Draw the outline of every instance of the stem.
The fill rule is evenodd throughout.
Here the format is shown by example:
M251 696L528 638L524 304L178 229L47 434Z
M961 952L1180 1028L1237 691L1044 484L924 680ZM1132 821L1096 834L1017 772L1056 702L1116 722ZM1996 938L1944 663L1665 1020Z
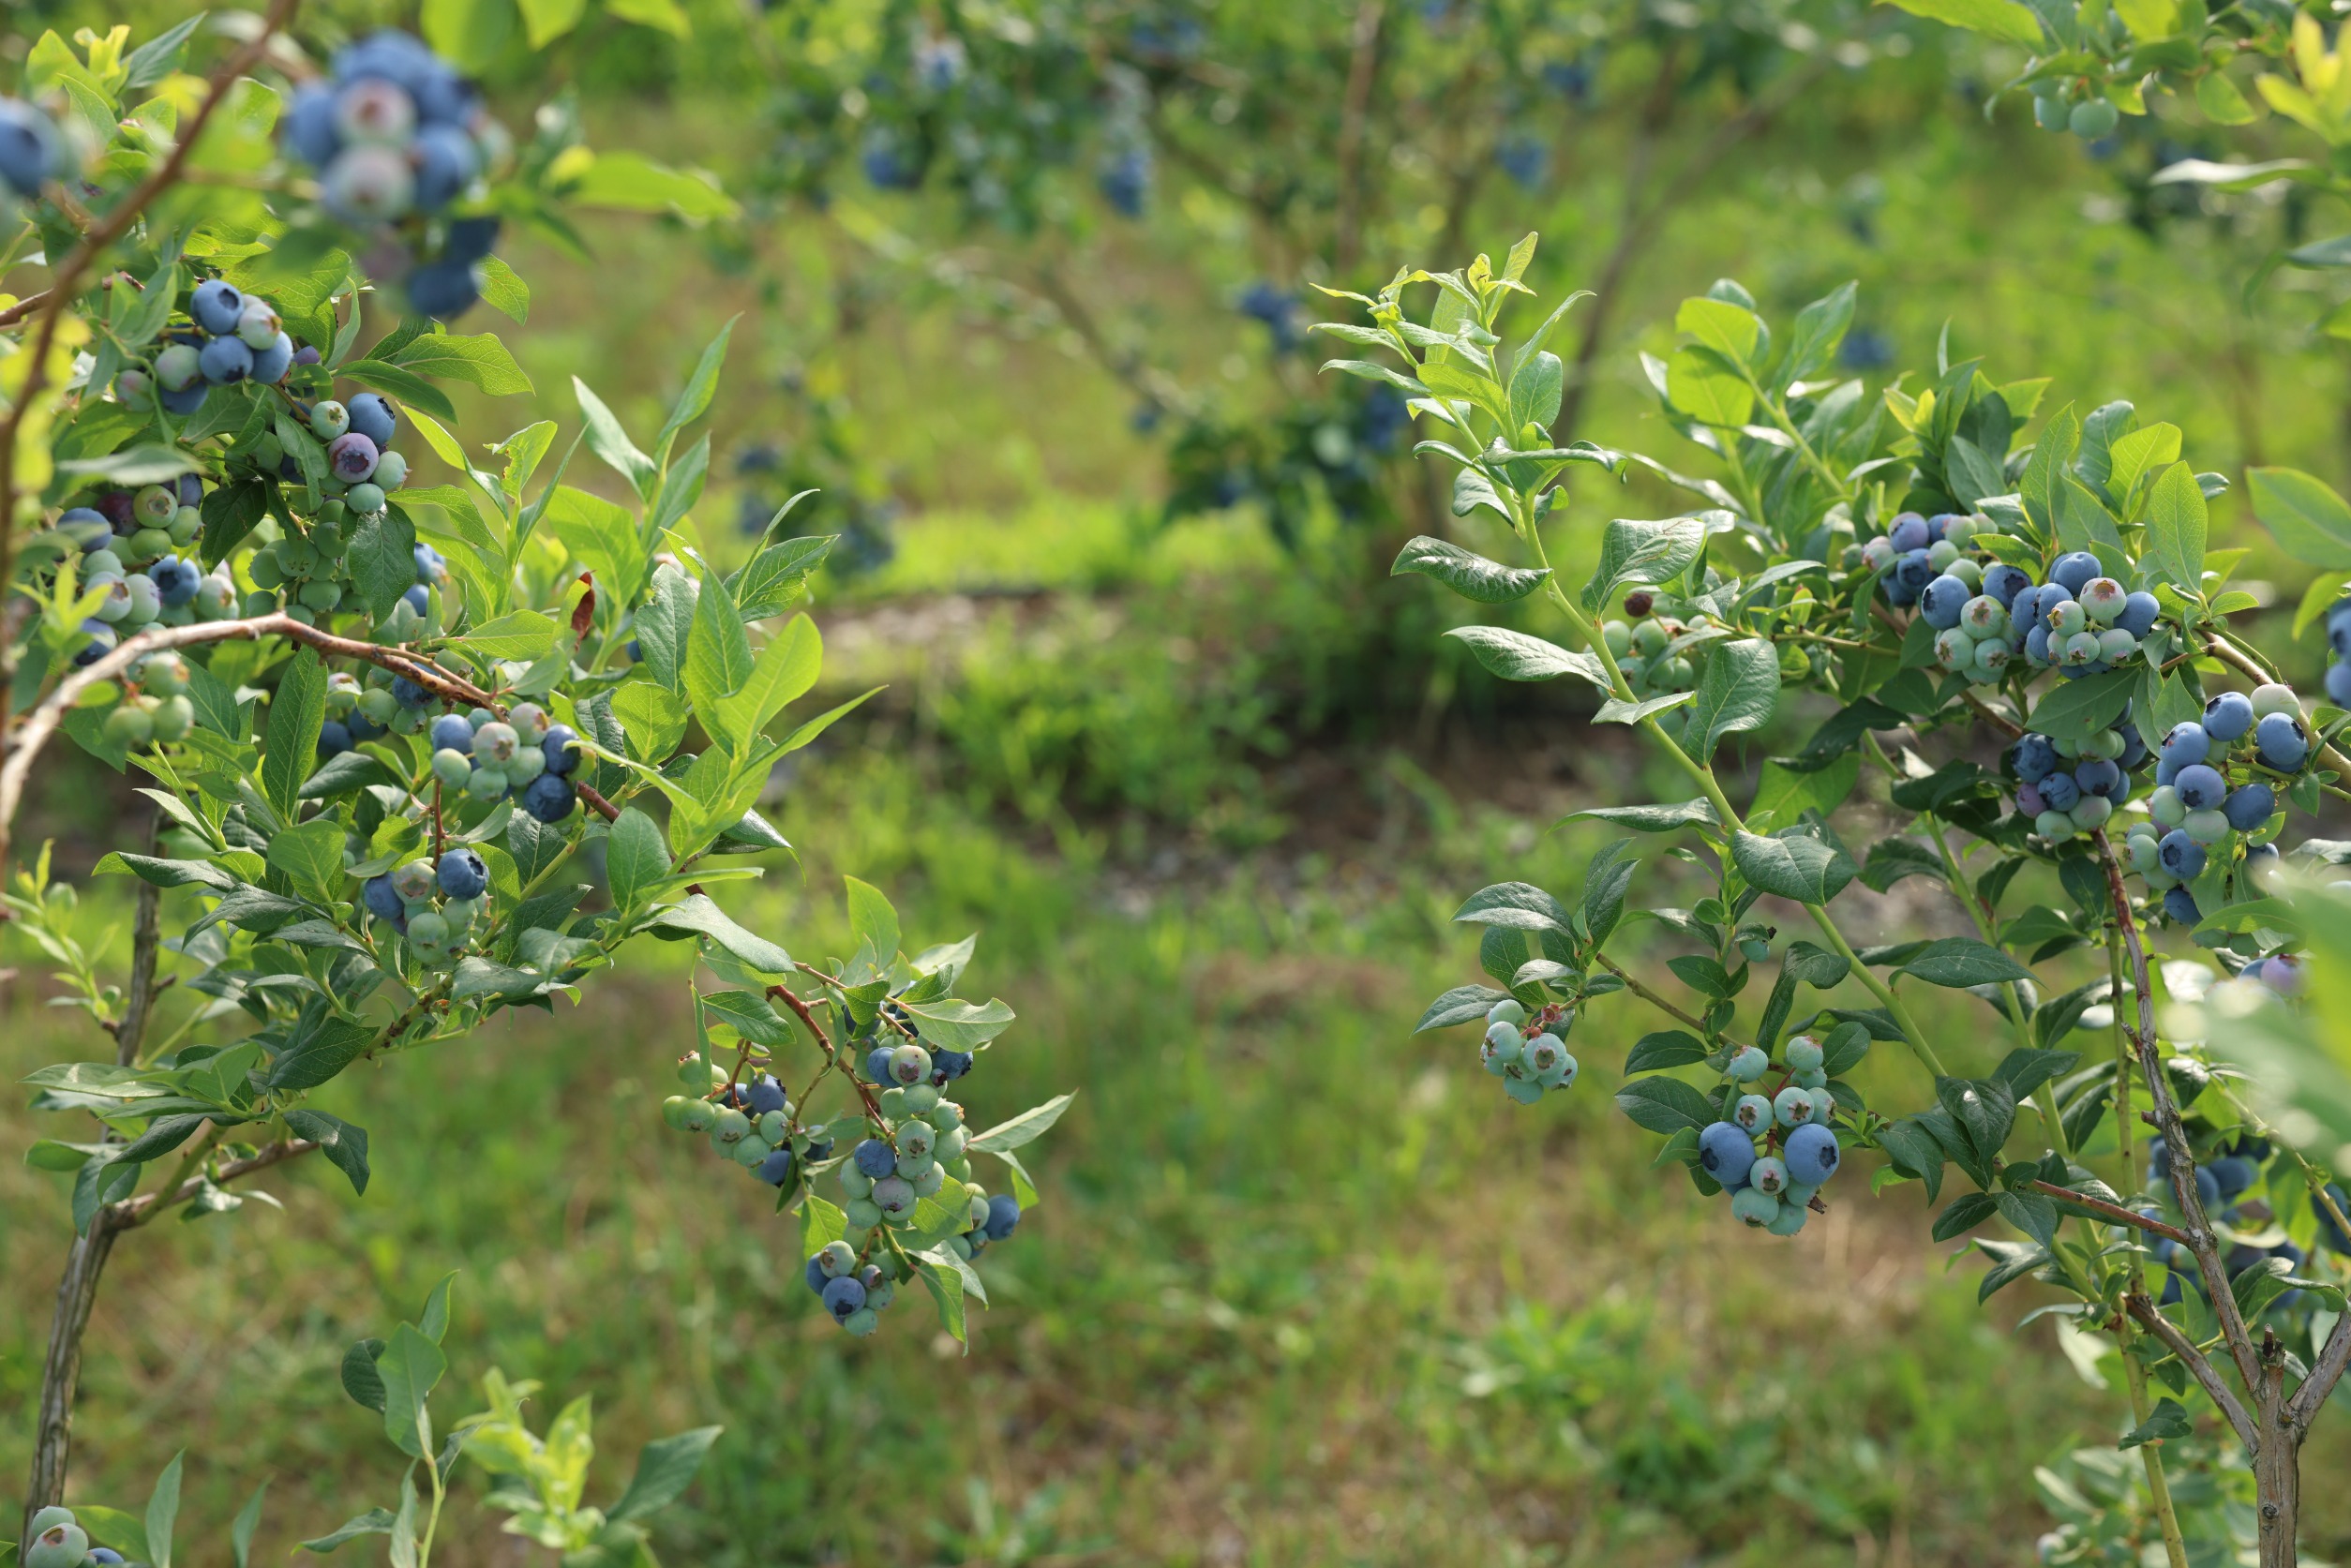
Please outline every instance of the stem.
M422 1456L432 1485L432 1501L421 1543L417 1568L428 1568L435 1533L445 1498L445 1486L435 1456L428 1453Z
M2161 1457L2161 1441L2150 1441L2140 1445L2143 1465L2165 1547L2168 1568L2187 1568L2186 1549ZM2143 1426L2149 1417L2145 1370L2130 1352L2127 1331L2122 1337L2124 1351L2121 1357L2134 1425Z
M1946 1074L1924 1034L1890 985L1870 973L1822 904L1802 904L1834 950L1847 960L1852 972L1892 1015L1915 1056L1937 1078ZM1613 695L1628 703L1634 700L1631 689L1596 626L1561 589L1556 572L1551 569L1537 526L1512 492L1522 531L1546 573L1545 587L1550 599L1569 620L1605 668ZM1710 766L1694 758L1665 732L1653 715L1640 721L1640 727L1698 783L1715 809L1719 824L1730 832L1745 832L1744 821L1726 795Z
M1651 989L1602 952L1595 952L1595 960L1623 981L1630 993L1702 1035L1716 1034L1731 1046L1743 1048L1745 1044L1724 1031L1710 1031L1703 1021L1692 1015Z
M2210 1361L2186 1337L2185 1334L2162 1314L2149 1297L2142 1292L2126 1296L2125 1307L2132 1317L2179 1358L2223 1413L2250 1455L2258 1449L2257 1434L2244 1407L2222 1379Z
M1989 908L1970 889L1939 820L1931 812L1920 814L1918 820L1924 825L1941 860L1950 889L1967 910L1986 945L1999 946ZM2073 1153L2049 1083L2044 1082L2036 1092L2032 1102L2046 1126L2055 1149L2068 1157ZM2009 1002L2008 1014L2021 1047L2029 1051L2034 1044L2019 983L2011 980L2003 988ZM1864 734L1869 747L1883 754L1874 735Z

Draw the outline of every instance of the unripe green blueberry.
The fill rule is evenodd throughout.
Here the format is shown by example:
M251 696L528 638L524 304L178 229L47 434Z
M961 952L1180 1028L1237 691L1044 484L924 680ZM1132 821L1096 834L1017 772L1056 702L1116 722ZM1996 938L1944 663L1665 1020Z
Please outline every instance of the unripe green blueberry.
M194 726L194 712L192 701L184 694L163 698L150 712L154 739L158 742L171 743L185 739Z
M2148 801L2149 814L2154 824L2166 829L2183 826L2188 810L2179 799L2174 786L2165 784L2159 786L2151 792Z
M1766 1156L1757 1159L1750 1168L1748 1174L1749 1185L1758 1190L1775 1197L1785 1190L1789 1183L1788 1172L1783 1161L1775 1157Z
M1628 653L1632 645L1632 631L1627 624L1620 620L1605 621L1602 628L1603 641L1612 655L1621 659Z
M894 1140L894 1145L902 1160L932 1156L938 1134L926 1121L909 1120L900 1125Z
M1958 577L1972 590L1981 588L1984 569L1981 563L1969 557L1958 556L1942 569L1946 574ZM1951 527L1955 530L1962 525L1954 522ZM1964 537L1956 541L1964 545ZM1946 538L1953 538L1954 534L1947 534Z
M933 1065L930 1053L919 1044L908 1042L899 1046L892 1052L890 1061L890 1073L897 1084L909 1087L927 1080L932 1070Z
M1759 1135L1771 1127L1774 1119L1773 1101L1759 1094L1743 1095L1735 1103L1729 1119L1746 1132Z
M790 1136L790 1117L782 1110L771 1110L760 1114L755 1124L755 1131L771 1147L782 1146Z
M322 399L312 407L308 422L312 433L322 441L332 441L348 432L350 421L349 411L343 403L334 399Z
M175 545L183 547L192 543L200 536L202 527L202 515L199 508L183 506L176 509L167 529L168 533Z
M428 911L414 916L409 920L408 937L412 945L439 948L446 946L450 933L446 921L440 914Z
M76 1522L76 1516L72 1510L61 1505L49 1505L36 1512L27 1523L26 1532L29 1537L37 1537L59 1524L71 1524Z
M1815 1124L1825 1125L1834 1117L1837 1107L1834 1093L1823 1084L1811 1086L1805 1089L1813 1104L1813 1115L1811 1119Z
M1769 1056L1759 1048L1750 1046L1743 1049L1732 1057L1726 1069L1727 1074L1733 1082L1745 1083L1753 1082L1763 1076L1769 1067Z
M718 1111L711 1127L712 1141L723 1148L731 1146L750 1135L751 1127L750 1119L741 1111L728 1106Z
M89 1554L88 1534L75 1522L62 1522L51 1526L37 1535L26 1546L22 1558L23 1568L80 1568Z
M951 1161L941 1162L950 1176L955 1179L968 1183L971 1179L972 1172L968 1153Z
M2090 831L2104 826L2111 816L2113 809L2111 801L2101 796L2084 796L2066 814L2078 831Z
M1947 669L1957 671L1971 667L1975 659L1975 644L1965 630L1955 626L1937 634L1934 646L1938 661Z
M881 1212L885 1221L893 1222L910 1217L913 1212L917 1196L910 1181L899 1174L876 1180L870 1200Z
M967 1144L969 1134L966 1128L958 1127L939 1134L933 1156L943 1164L951 1162L961 1157Z
M989 1205L985 1194L972 1196L968 1201L966 1229L980 1229L984 1227L989 1217Z
M846 1241L834 1240L817 1252L815 1259L821 1273L828 1278L839 1278L852 1275L858 1266L856 1252Z
M1813 1119L1814 1106L1807 1091L1790 1084L1779 1091L1773 1100L1774 1117L1782 1127L1793 1128Z
M2073 134L2085 141L2097 141L2112 133L2119 124L2119 111L2115 105L2103 99L2090 99L2074 105L2069 114L2067 124Z
M729 1157L736 1164L748 1168L756 1167L771 1151L771 1144L755 1131L747 1134L731 1146Z
M2078 667L2097 662L2101 654L2100 636L2095 633L2086 630L2069 636L2064 640L2062 663L2070 666Z
M1974 660L1968 672L1979 683L1997 683L2002 677L2007 666L2015 657L2014 651L2003 641L1987 638L1977 643L1974 650Z
M116 744L132 749L146 746L153 739L153 722L148 712L129 703L124 703L108 715L104 727L105 736Z
M2119 730L2107 729L2096 732L2081 746L2081 754L2087 757L2107 760L2119 760L2127 748L2127 742Z
M2221 843L2229 836L2231 829L2224 812L2217 809L2186 812L2180 826L2192 840L2200 844L2209 846Z
M938 1104L938 1091L935 1086L926 1082L905 1087L902 1102L906 1114L922 1117Z
M442 784L452 788L464 788L473 771L472 763L465 754L446 747L436 750L431 758L432 771Z
M921 1172L909 1177L918 1197L930 1197L938 1193L944 1186L946 1179L945 1173L935 1161L925 1160Z
M681 1130L693 1133L708 1132L714 1124L719 1108L707 1099L686 1097L689 1102L681 1117Z
M950 1238L946 1245L957 1257L966 1262L970 1261L974 1254L970 1243L965 1235L958 1234Z
M1506 997L1491 1005L1487 1014L1488 1023L1505 1024L1515 1027L1523 1023L1527 1015L1524 1007L1515 999Z
M869 1197L852 1197L844 1206L845 1223L852 1229L861 1232L870 1230L882 1223L884 1215Z
M1928 563L1939 575L1951 567L1959 558L1959 549L1957 545L1947 538L1934 542L1928 548Z
M1790 1236L1801 1231L1806 1221L1807 1211L1803 1205L1790 1203L1783 1200L1779 1204L1777 1212L1764 1227L1770 1234L1781 1236Z
M1733 1217L1751 1228L1763 1228L1776 1218L1780 1205L1776 1198L1749 1185L1732 1194L1731 1210Z
M1817 1068L1793 1071L1790 1076L1791 1083L1796 1086L1808 1091L1825 1086L1827 1080L1824 1070Z
M885 1119L894 1122L912 1113L906 1110L905 1089L893 1086L883 1090L878 1098L878 1103Z
M859 1170L853 1161L846 1161L838 1168L839 1185L846 1197L852 1199L870 1197L875 1178L868 1176Z
M464 787L470 798L486 800L493 800L504 795L509 787L507 777L502 769L483 765L472 769Z
M2099 634L2099 659L2116 665L2124 664L2138 653L2140 646L2138 637L2124 628L2113 627Z
M859 1308L841 1321L841 1326L853 1337L869 1337L877 1331L879 1319L869 1293L867 1306Z
M954 1131L964 1127L963 1108L959 1104L941 1098L924 1115L941 1132Z
M346 496L348 505L352 512L365 516L383 511L386 503L385 490L371 479L350 486Z
M2035 818L2034 830L2042 837L2053 843L2067 842L2075 836L2076 830L2074 821L2067 813L2051 809L2041 812Z
M685 1131L685 1118L691 1107L697 1102L683 1095L674 1095L665 1098L660 1111L665 1124L674 1130Z
M1644 620L1632 628L1631 645L1634 651L1644 658L1653 658L1664 649L1670 638L1663 625L1653 620Z
M2087 612L2077 601L2068 600L2056 605L2045 616L2045 623L2050 633L2052 642L2082 633L2088 628Z
M406 458L399 453L386 450L380 453L376 469L370 476L371 482L384 490L397 489L404 483L408 470Z

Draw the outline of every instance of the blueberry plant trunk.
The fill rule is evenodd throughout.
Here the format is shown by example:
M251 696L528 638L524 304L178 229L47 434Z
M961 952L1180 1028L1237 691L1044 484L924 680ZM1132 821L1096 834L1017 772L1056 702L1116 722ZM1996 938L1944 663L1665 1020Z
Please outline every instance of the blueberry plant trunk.
M796 714L821 675L821 635L801 607L833 540L786 535L787 504L733 564L712 563L694 526L732 322L700 352L651 441L575 381L582 428L566 444L550 420L488 441L462 428L446 382L502 397L532 384L498 335L451 330L477 304L522 319L530 289L494 251L509 223L570 237L576 210L668 211L692 221L731 206L710 183L630 155L604 163L555 110L518 150L441 46L465 47L464 7L437 9L446 40L382 31L310 63L280 1L205 77L185 71L201 16L130 49L127 29L43 37L28 51L23 97L0 97L0 257L48 268L46 287L0 309L0 940L25 944L109 1040L104 1054L34 1071L32 1109L70 1119L27 1162L70 1179L70 1232L47 1353L17 1556L24 1568L169 1561L181 1460L166 1466L145 1516L65 1500L83 1343L111 1252L154 1220L232 1215L249 1178L315 1153L361 1193L371 1178L357 1068L472 1034L502 1011L577 1004L644 938L686 946L691 1022L659 1055L676 1089L644 1109L798 1216L808 1292L847 1334L872 1335L900 1290L920 1282L956 1341L986 1286L974 1262L1039 1197L1015 1152L1053 1126L1067 1095L981 1129L953 1097L1014 1018L1004 1003L959 998L975 939L911 948L881 891L847 881L847 956L801 957L728 914L714 892L795 853L757 808L778 765L864 699ZM542 1438L522 1422L529 1386L485 1375L486 1411L436 1432L428 1400L448 1366L449 1280L412 1323L351 1347L339 1376L405 1460L398 1507L371 1510L309 1546L388 1534L392 1560L426 1568L457 1460L499 1477L510 1528L582 1568L653 1568L643 1520L684 1490L717 1427L649 1444L630 1488L606 1508L582 1507L590 1416L577 1402ZM137 884L129 970L83 938L78 894L13 836L36 768L63 742L141 782L154 826L95 868ZM609 470L604 492L563 482L582 445ZM236 1519L228 1556L247 1568L260 1499ZM1002 1162L1010 1192L974 1180L979 1155Z
M2125 1396L2113 1446L2065 1461L2098 1486L2044 1487L2061 1526L2039 1543L2045 1563L2254 1553L2265 1566L2296 1561L2299 1446L2351 1357L2351 1218L2330 1166L2346 1142L2341 1101L2312 1090L2351 993L2328 944L2351 948L2351 843L2280 844L2294 815L2346 794L2351 605L2324 578L2304 604L2339 659L2319 699L2302 697L2228 623L2257 601L2227 582L2240 552L2208 549L2209 503L2228 483L2184 461L2180 431L2123 403L2051 409L2045 379L1996 380L1981 359L1952 360L1874 391L1831 371L1856 300L1847 284L1776 330L1732 280L1682 304L1673 352L1643 360L1663 423L1691 442L1700 470L1552 437L1566 369L1547 346L1577 298L1514 340L1501 324L1535 253L1531 235L1500 266L1402 274L1329 333L1370 352L1328 366L1391 386L1426 432L1416 450L1449 465L1460 539L1415 539L1394 569L1431 578L1509 621L1451 632L1503 679L1580 679L1596 694L1593 723L1635 726L1694 796L1576 812L1618 829L1573 895L1498 881L1462 904L1489 979L1438 997L1420 1027L1477 1026L1479 1064L1525 1106L1576 1084L1573 1028L1586 1008L1641 1003L1671 1025L1638 1038L1622 1065L1617 1105L1666 1142L1659 1158L1746 1227L1792 1237L1828 1208L1847 1156L1872 1153L1878 1185L1916 1182L1939 1203L1931 1236L1984 1254L1983 1298L2029 1278L2077 1360L2118 1360ZM1558 479L1578 464L1692 495L1696 509L1658 520L1571 518ZM1912 879L1940 894L1922 932L1867 946L1848 937L1853 884L1881 893ZM2254 507L2351 530L2351 507L2313 480L2255 476ZM1873 1104L1853 1073L1877 1044L1897 1047L1917 1070L1909 1104ZM1730 748L1809 708L1811 736L1789 754L1746 759ZM1560 547L1595 563L1579 590L1554 565ZM1567 630L1565 646L1529 629L1538 610ZM1655 900L1628 902L1645 858ZM2175 1487L2183 1466L2212 1484Z

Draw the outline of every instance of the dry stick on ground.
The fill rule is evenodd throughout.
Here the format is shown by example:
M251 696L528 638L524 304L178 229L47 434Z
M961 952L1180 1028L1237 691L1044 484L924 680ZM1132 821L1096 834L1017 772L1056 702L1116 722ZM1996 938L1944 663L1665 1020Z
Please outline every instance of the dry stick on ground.
M289 24L301 0L275 0L258 31L212 74L203 98L180 131L172 152L86 235L52 274L28 349L24 380L0 422L0 593L14 580L17 496L16 451L26 414L48 389L48 365L62 320L77 297L82 279L109 246L120 240L154 199L182 177L187 162L216 111L240 77L262 58L274 36ZM0 644L0 736L5 736L9 717L7 686L15 672L7 645ZM0 839L0 863L5 863L6 841Z

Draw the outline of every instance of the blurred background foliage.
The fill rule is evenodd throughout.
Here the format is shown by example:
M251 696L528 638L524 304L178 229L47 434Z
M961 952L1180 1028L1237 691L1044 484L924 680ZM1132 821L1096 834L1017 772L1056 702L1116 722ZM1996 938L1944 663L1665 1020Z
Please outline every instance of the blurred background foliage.
M1985 103L2022 55L1849 0L621 0L548 50L516 0L425 0L421 12L513 106L557 83L595 141L711 171L743 205L735 220L646 219L514 247L532 305L514 340L536 391L461 410L484 442L543 415L577 424L576 375L636 426L656 422L703 341L741 311L696 530L725 557L803 489L796 528L845 535L816 598L831 686L890 689L775 781L777 820L824 828L840 859L769 878L775 930L819 951L840 873L884 884L928 940L982 928L1023 1021L968 1097L983 1112L1082 1083L968 1365L906 1336L842 1347L795 1288L794 1233L660 1137L648 1109L684 1023L652 975L621 1018L567 1014L357 1081L381 1172L364 1202L294 1177L283 1219L252 1206L127 1255L95 1333L84 1427L90 1496L119 1501L201 1422L238 1464L190 1477L191 1506L219 1519L263 1475L306 1525L340 1519L367 1436L332 1383L341 1348L455 1265L482 1365L610 1392L612 1443L708 1419L731 1428L665 1550L695 1563L1978 1563L2029 1561L2037 1532L2115 1502L2110 1397L2012 1291L1989 1315L1921 1244L1915 1196L1849 1197L1793 1246L1735 1233L1644 1165L1606 1099L1629 1008L1583 1025L1588 1092L1535 1116L1476 1092L1465 1052L1407 1038L1418 997L1475 967L1447 916L1483 868L1571 888L1600 834L1546 829L1565 811L1646 794L1644 757L1580 726L1577 694L1496 685L1438 637L1453 610L1386 565L1413 532L1476 537L1411 459L1408 420L1368 383L1316 375L1320 285L1370 290L1403 264L1453 266L1538 229L1537 291L1598 290L1568 321L1569 434L1695 467L1658 416L1637 357L1670 344L1673 303L1733 276L1775 317L1852 277L1862 299L1839 373L1915 385L1943 339L2001 379L2054 376L2052 405L2124 397L2180 427L2199 470L2284 462L2346 483L2345 344L2323 331L2339 282L2269 262L2340 220L2288 187L2239 193L2150 182L2163 166L2224 151L2192 109L2165 99L2096 143L2036 131L2022 97ZM61 1237L50 1217L1 1225L0 1407L28 1408ZM51 778L35 829L78 875L137 799L87 760ZM0 1009L0 1068L22 1069L86 1049L22 954ZM1686 500L1653 479L1581 476L1562 534L1572 575L1608 515L1665 515ZM177 20L180 0L17 0L0 48L19 58L41 26ZM2280 605L2263 641L2283 649L2303 582L2231 494L2214 516ZM420 19L417 6L314 0L311 40ZM2351 1550L2351 1499L2314 1487L2307 1546ZM1956 911L1890 896L1864 923L1958 928ZM37 1172L0 1173L7 1214L55 1216ZM90 933L127 924L105 884L85 899ZM453 1562L521 1561L487 1536L456 1543ZM2351 1455L2335 1414L2312 1469ZM8 1421L0 1475L19 1472L24 1423Z

